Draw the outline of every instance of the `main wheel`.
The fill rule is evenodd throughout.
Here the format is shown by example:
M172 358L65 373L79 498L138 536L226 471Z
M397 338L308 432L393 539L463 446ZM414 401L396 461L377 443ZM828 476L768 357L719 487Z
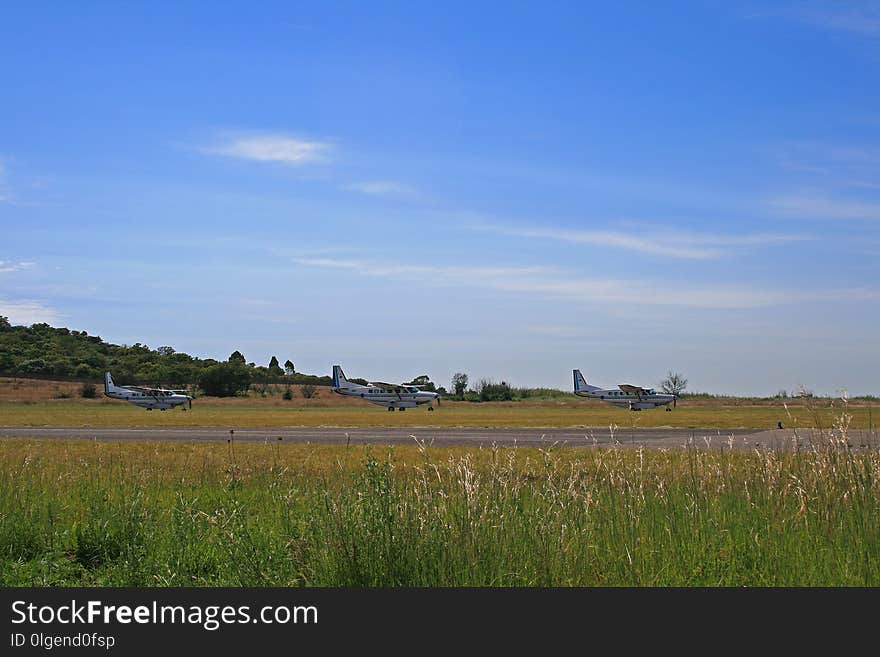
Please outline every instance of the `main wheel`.
M430 406L426 409L430 412L434 411L434 408Z

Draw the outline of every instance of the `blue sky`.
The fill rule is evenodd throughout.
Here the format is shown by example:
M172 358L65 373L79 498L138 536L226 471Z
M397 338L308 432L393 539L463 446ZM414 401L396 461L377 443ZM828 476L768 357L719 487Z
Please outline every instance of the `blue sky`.
M253 362L292 358L299 371L324 373L340 362L350 376L399 381L424 373L446 386L455 371L527 385L568 388L574 366L596 384L658 384L669 369L685 374L693 391L766 395L803 385L820 393L878 394L880 363L880 87L880 7L874 2L726 2L592 3L4 3L0 28L0 313L19 325L40 321L87 330L115 343L165 345L203 357L225 358L236 348Z

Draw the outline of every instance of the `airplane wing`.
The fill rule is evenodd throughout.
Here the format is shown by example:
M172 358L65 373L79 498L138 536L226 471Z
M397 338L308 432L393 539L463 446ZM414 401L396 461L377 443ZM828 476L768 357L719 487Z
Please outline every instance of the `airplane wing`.
M646 390L644 388L627 384L620 384L619 387L621 390L629 394L633 394L638 395L646 394Z
M129 385L131 386L123 386L129 389L134 390L148 394L155 394L161 391L161 389Z
M400 384L394 384L383 382L370 382L370 385L381 387L393 391L398 392L404 389Z

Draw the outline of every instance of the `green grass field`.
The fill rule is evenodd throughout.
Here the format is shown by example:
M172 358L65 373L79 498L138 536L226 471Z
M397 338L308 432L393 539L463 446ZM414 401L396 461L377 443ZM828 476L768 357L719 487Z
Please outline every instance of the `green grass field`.
M880 586L880 454L876 450L852 452L831 441L825 448L795 453L676 450L666 452L612 449L572 450L353 447L268 444L199 444L5 440L0 445L0 586L215 586L449 586L595 585L656 586Z
M76 400L21 402L0 402L0 425L7 426L264 426L338 426L349 427L392 426L485 427L607 427L612 424L622 427L745 428L775 428L778 420L788 427L828 428L842 408L842 403L817 402L814 408L796 404L782 405L711 402L680 403L672 413L661 409L632 412L596 402L574 400L538 402L489 403L445 402L434 413L422 408L392 413L373 405L356 403L337 405L309 406L302 403L285 405L284 401L243 399L224 401L197 399L192 411L146 411L121 401L101 400ZM880 410L867 405L850 404L847 411L852 417L852 428L869 429L877 426Z

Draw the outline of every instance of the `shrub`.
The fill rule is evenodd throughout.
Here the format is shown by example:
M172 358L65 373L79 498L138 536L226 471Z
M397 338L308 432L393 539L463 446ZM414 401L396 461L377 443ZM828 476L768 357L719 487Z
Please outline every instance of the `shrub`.
M317 387L312 384L304 384L300 386L300 391L303 398L310 399L317 396Z
M292 388L288 385L282 394L282 398L285 400L292 400L293 398L293 393Z
M207 368L202 373L199 380L200 386L207 396L229 397L248 391L252 378L251 371L245 366L236 361L232 361L224 363L218 363Z
M81 388L80 395L84 398L92 399L96 397L96 386L91 383L84 383Z
M483 402L488 401L508 401L512 400L512 390L507 382L496 383L492 380L482 379L477 384L479 400Z

